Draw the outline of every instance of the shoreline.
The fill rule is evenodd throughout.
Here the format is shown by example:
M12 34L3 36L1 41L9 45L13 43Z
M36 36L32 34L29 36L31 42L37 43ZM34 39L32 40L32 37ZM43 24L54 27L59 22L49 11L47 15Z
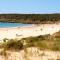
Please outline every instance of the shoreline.
M28 37L32 36L36 36L48 34L52 35L53 34L56 32L60 31L60 23L58 24L46 24L32 25L31 27L27 26L29 27L18 27L4 28L0 28L0 40L3 40L4 38L11 39L15 39L15 38L19 39Z

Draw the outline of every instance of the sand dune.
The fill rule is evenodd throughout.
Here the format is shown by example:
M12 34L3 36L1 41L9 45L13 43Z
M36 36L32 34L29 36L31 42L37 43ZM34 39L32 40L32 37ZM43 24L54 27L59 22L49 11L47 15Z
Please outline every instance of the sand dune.
M35 47L29 47L31 48L27 48L25 52L25 50L17 51L6 51L7 53L7 57L1 56L0 54L0 60L60 60L60 52L58 51L53 51L41 50ZM27 51L27 52L26 53L26 51Z

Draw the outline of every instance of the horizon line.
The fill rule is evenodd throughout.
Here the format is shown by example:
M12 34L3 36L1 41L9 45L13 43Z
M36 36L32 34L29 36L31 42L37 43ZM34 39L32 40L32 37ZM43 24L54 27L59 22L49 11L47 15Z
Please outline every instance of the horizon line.
M60 12L58 13L15 13L11 12L13 13L0 13L1 14L60 14Z

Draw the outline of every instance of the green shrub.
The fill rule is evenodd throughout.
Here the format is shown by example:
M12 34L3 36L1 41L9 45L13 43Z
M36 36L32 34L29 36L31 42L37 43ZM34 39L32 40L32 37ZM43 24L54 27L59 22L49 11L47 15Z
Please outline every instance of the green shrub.
M0 46L6 50L9 49L21 50L23 47L23 43L19 40L20 41L13 39L9 40L6 42L4 39L4 44L3 42Z
M60 52L60 38L57 38L54 42L52 49L55 50L59 50Z
M53 50L57 50L58 51L59 50L60 52L60 38L58 37L57 39L56 36L60 35L60 33L57 34L53 35L46 34L48 35L42 35L35 37L22 38L21 40L14 39L10 39L10 40L5 38L3 41L5 42L1 44L0 43L0 47L4 48L5 49L12 49L19 50L30 47L39 47L41 49L46 49Z
M8 49L12 48L13 49L22 49L23 47L23 43L22 45L21 41L20 41L11 40L7 42L6 47Z

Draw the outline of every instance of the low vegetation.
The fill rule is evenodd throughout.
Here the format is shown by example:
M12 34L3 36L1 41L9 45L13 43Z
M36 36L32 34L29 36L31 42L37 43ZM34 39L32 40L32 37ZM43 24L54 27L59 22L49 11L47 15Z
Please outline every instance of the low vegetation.
M45 49L51 50L60 51L60 32L58 32L52 35L46 34L48 35L42 35L35 37L22 38L21 40L13 39L11 39L7 41L6 37L5 39L4 39L2 44L0 44L0 48L3 48L7 50L19 50L29 47L38 47L42 50L47 50Z
M8 22L21 23L30 23L37 24L40 23L38 24L43 23L52 23L59 22L60 20L60 14L56 14L58 13L54 14L0 14L0 22Z

